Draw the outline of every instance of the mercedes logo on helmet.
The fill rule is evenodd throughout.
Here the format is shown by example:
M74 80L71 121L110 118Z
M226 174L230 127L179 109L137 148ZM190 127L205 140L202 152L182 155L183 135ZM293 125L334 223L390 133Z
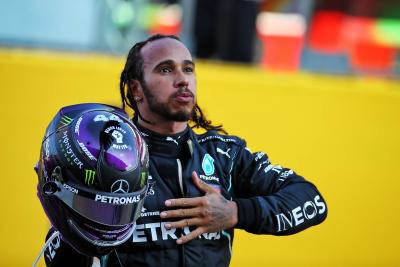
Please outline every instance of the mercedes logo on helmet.
M114 193L128 193L129 189L129 184L126 180L120 179L118 180L116 180L111 186L111 192Z

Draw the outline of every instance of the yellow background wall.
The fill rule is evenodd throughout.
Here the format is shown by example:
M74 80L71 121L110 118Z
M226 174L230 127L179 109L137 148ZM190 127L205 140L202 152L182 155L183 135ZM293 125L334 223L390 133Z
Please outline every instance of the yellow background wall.
M313 75L304 73L296 74L269 73L256 68L222 65L200 62L197 67L199 103L210 119L217 123L223 123L228 132L246 138L252 151L262 150L268 153L272 161L291 168L317 185L328 203L329 212L328 219L321 225L289 237L256 236L237 230L234 244L232 266L310 267L315 266L400 266L399 246L400 226L399 190L400 182L399 168L400 138L400 86L398 81L386 81L369 78ZM119 106L118 79L125 59L83 54L58 54L46 52L10 50L0 50L1 130L1 219L0 266L28 266L32 263L43 244L48 224L36 195L36 178L33 167L38 158L41 139L47 124L61 106L82 102L102 102Z

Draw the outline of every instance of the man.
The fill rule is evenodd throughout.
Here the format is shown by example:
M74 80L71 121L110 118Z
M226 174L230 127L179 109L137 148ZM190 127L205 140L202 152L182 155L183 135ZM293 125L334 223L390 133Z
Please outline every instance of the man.
M174 36L155 35L146 40L135 45L129 53L125 67L121 75L120 86L123 108L127 105L135 110L133 120L147 142L150 156L149 172L155 182L154 189L146 198L132 238L110 255L108 266L228 266L230 261L234 227L258 234L287 235L296 233L321 222L326 218L327 210L326 204L315 186L296 174L292 170L271 164L265 153L252 154L243 140L237 137L220 134L223 130L221 126L214 126L205 118L196 102L196 89L195 64L188 49ZM196 135L189 125L207 130L203 135Z

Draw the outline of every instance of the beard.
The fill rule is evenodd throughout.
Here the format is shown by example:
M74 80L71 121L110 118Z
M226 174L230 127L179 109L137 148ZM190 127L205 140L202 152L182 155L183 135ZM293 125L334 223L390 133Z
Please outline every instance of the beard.
M150 91L145 82L141 82L141 86L142 86L145 97L147 98L148 104L151 110L158 115L168 120L180 122L184 122L188 121L192 118L196 104L195 102L190 110L185 109L181 109L174 111L169 105L170 101L163 103L158 101L157 97ZM193 93L187 90L188 89L179 88L178 91L171 95L168 99L173 99L177 95L183 92L188 92L194 97Z

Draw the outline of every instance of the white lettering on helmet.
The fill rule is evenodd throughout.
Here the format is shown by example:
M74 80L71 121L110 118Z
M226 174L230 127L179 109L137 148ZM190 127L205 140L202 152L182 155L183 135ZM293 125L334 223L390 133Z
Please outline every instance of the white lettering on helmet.
M78 189L72 187L67 184L63 184L63 187L69 191L75 194L78 194Z
M103 203L115 204L118 205L123 205L135 203L139 202L141 200L140 195L129 197L122 197L124 196L118 197L114 197L97 194L96 193L95 200Z
M82 115L77 121L76 125L75 126L75 134L76 132L79 136L79 128L81 123L83 119Z
M102 114L98 114L100 115L95 115L97 116L93 119L95 122L102 121L106 122L109 121L114 121L123 122L118 116L113 114L108 117Z
M67 131L64 131L63 133L62 140L63 138L62 142L64 145L65 152L64 155L68 159L70 160L82 170L83 164L78 158L73 151L69 142L69 138L67 134Z
M95 161L96 159L93 155L86 147L82 142L78 142L79 145L83 151L88 157L90 159Z

